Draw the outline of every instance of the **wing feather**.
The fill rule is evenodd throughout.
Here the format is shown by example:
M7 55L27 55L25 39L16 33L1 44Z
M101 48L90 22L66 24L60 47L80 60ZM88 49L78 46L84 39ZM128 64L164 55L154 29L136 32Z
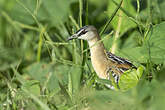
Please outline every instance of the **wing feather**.
M108 74L112 74L113 77L115 81L116 84L117 82L117 86L120 78L120 75L126 71L131 68L136 68L129 60L116 56L110 52L106 52L107 58L111 61L113 62L111 66L111 68L110 66L107 72Z

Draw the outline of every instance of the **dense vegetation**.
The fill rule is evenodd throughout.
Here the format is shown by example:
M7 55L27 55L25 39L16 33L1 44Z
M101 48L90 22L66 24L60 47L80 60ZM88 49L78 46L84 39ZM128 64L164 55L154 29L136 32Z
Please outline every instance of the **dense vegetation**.
M0 0L0 110L76 110L139 110L164 110L165 106L165 21L165 0L123 0L121 7L116 14L114 13L119 5L120 0ZM117 55L131 60L135 66L142 65L145 69L143 74L139 82L136 87L132 88L125 92L110 90L104 86L104 82L97 77L91 65L89 51L88 42L75 40L68 42L66 39L78 29L85 25L94 25L98 30L107 50L111 51ZM114 15L113 19L109 24L108 22L112 17L113 13ZM107 23L106 31L104 28Z

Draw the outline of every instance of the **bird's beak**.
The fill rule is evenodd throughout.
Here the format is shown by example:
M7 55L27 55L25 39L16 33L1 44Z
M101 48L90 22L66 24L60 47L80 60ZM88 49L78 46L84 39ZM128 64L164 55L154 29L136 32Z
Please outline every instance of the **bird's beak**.
M78 38L77 34L73 34L72 36L68 37L67 41L68 39L68 41L71 40Z

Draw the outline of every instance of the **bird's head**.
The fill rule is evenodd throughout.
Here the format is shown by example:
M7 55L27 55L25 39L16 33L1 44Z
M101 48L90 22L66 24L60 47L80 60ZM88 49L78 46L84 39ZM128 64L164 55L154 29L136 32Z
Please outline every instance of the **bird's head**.
M87 41L91 40L96 37L97 37L98 33L97 34L97 30L94 26L88 25L89 26L85 26L81 28L74 34L68 38L68 40L77 39L87 40Z

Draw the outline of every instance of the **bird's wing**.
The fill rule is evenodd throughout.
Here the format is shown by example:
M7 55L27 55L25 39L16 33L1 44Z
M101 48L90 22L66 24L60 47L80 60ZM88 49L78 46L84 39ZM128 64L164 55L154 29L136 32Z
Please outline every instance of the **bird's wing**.
M129 60L116 56L110 52L106 52L106 53L108 60L110 60L112 62L108 70L108 73L111 73L114 78L115 81L118 85L119 78L120 80L120 75L131 68L136 68Z
M130 67L135 67L129 60L119 57L115 55L110 52L106 52L106 54L109 60L113 61L115 63L123 65L126 65Z

